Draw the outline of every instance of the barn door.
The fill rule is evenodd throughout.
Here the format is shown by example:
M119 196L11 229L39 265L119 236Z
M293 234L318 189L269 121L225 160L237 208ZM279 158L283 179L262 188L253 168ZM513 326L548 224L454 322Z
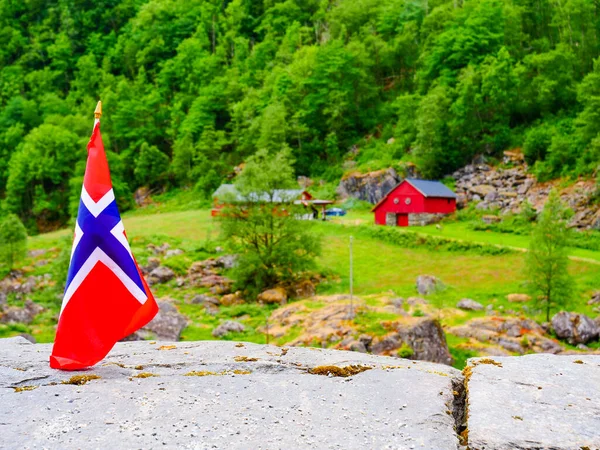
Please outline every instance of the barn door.
M397 222L397 226L406 227L410 224L409 223L408 214L398 214L397 217L398 217Z

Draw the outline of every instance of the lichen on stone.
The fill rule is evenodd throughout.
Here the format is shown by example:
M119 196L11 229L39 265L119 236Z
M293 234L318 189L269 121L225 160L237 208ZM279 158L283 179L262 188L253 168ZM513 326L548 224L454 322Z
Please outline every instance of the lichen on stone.
M73 376L68 380L62 381L61 385L62 384L77 385L83 385L92 380L96 379L100 379L101 377L94 374L89 374L91 375L77 375Z
M178 348L175 346L177 345L163 345L158 348L158 350L170 350Z
M253 362L258 361L258 358L249 357L245 356L235 356L234 359L237 362Z
M331 366L318 366L308 370L309 374L330 376L339 377L347 377L355 375L368 370L372 370L372 367L366 366L356 365L352 365L343 367Z
M14 391L16 392L31 391L38 388L40 386L20 386L18 387L14 387Z
M142 372L138 374L131 377L130 379L135 378L141 378L158 377L158 375L148 372Z

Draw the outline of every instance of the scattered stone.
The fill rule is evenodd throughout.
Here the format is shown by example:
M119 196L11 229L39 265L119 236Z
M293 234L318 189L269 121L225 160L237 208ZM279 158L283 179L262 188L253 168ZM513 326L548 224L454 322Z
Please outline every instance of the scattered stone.
M235 267L237 263L237 256L235 255L222 255L224 256L220 256L217 260L220 266L224 269L231 269Z
M175 274L173 270L165 266L159 266L151 271L149 275L147 280L150 285L154 284L165 283L169 281L175 277Z
M245 331L245 326L239 322L230 320L229 320L222 323L213 330L212 335L215 337L220 338L227 334L231 332L239 333Z
M236 291L236 292L232 294L228 294L221 297L220 304L223 306L230 306L237 305L245 303L243 297L242 299L241 291Z
M151 191L149 187L145 186L137 189L134 194L134 199L137 206L141 207L149 205L153 203L151 196Z
M587 303L589 305L591 305L600 304L600 291L598 291L594 293L591 298Z
M0 323L11 324L21 323L26 324L30 324L37 315L45 309L42 306L28 299L26 299L23 309L15 306L4 307L3 313L0 314Z
M223 295L227 294L231 292L231 283L226 283L228 284L218 284L213 286L209 289L212 294L217 295Z
M148 244L147 249L151 251L156 255L163 255L169 248L170 250L170 244L168 243L164 243L160 246L157 246L153 244Z
M421 275L417 277L416 286L417 290L420 295L427 295L444 289L445 287L441 280L435 276L429 275Z
M500 222L502 219L501 217L492 215L485 215L482 217L482 221L487 224L491 224ZM487 196L486 199L487 201Z
M408 347L413 351L408 357L411 359L434 362L451 365L453 360L449 352L444 333L438 321L428 318L405 318L400 321L389 324L393 332L381 338L375 338L366 348L374 354L396 356L399 349L403 347Z
M292 296L298 299L308 298L315 296L316 292L315 286L311 280L302 280L291 287L292 292Z
M428 304L427 300L424 299L420 297L409 297L406 299L406 303L411 306L419 306L426 305Z
M188 323L188 319L183 315L179 313L177 309L173 304L166 301L158 301L159 311L155 318L143 328L144 331L153 333L153 334L157 340L166 341L179 341L181 333Z
M397 309L403 309L404 305L404 298L400 297L396 297L398 298L393 298L390 300L390 304L394 306Z
M525 294L513 293L515 294L511 294L507 295L507 298L509 302L518 303L523 302L527 302L531 300L531 298L529 295Z
M141 269L144 274L148 274L160 266L160 259L159 259L155 257L151 257L147 259L149 260L148 261L147 265L143 266Z
M47 253L47 250L45 249L37 249L33 250L29 250L27 253L28 257L31 258L36 258L43 255Z
M457 308L459 308L465 310L479 311L484 309L484 306L480 303L468 298L462 298L457 304Z
M180 255L184 253L184 251L180 249L176 249L167 250L165 253L165 258L167 258Z
M473 349L483 354L491 354L489 344L496 345L509 352L520 354L531 352L558 353L563 350L559 343L545 335L545 330L533 320L522 318L506 317L483 317L473 319L462 325L449 328L449 332L459 337L470 338L486 346L473 346Z
M196 304L211 304L219 307L220 301L217 297L211 296L204 294L199 294L192 298L191 302L189 303Z
M258 301L267 304L276 304L283 305L287 303L287 294L285 289L280 287L275 288L267 290L258 295Z
M552 326L557 336L561 339L566 339L570 344L575 345L580 343L585 344L590 341L598 338L600 331L597 324L590 318L582 314L573 313L561 311L552 318Z

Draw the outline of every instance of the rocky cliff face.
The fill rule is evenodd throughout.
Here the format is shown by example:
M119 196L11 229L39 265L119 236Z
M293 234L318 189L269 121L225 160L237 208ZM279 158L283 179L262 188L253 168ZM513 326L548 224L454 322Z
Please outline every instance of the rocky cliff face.
M456 192L458 196L458 205L463 207L469 202L477 202L477 208L484 209L498 209L503 213L516 213L520 212L524 202L528 201L537 211L541 211L553 186L559 188L562 201L572 209L575 213L571 220L570 225L580 229L600 229L600 208L590 201L596 189L594 181L580 181L567 188L560 189L557 183L538 183L534 176L527 173L527 165L522 160L522 155L514 152L506 152L504 162L510 168L494 168L486 164L471 164L457 171L452 175L456 180Z
M243 343L212 341L167 344L144 341L119 343L102 363L84 372L61 372L48 368L51 345L32 344L21 338L0 339L0 448L114 448L116 442L120 448L242 448L355 449L376 448L456 450L462 448L494 450L545 448L560 450L600 447L600 356L567 356L540 355L471 359L463 374L448 366L352 352L306 348L284 348Z
M346 175L340 182L337 189L337 193L341 199L345 199L351 197L374 204L378 202L394 187L400 182L400 177L392 167L386 170L381 170L364 174L356 172Z

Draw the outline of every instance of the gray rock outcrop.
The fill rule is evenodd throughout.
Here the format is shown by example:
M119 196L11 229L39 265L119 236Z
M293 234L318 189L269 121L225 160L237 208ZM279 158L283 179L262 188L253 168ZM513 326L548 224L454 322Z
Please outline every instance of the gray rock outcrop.
M51 345L31 344L20 338L0 340L0 447L21 448L114 448L116 441L121 448L321 449L356 449L377 448L457 450L459 446L453 414L456 390L461 390L463 376L453 368L427 363L367 355L362 353L302 348L282 349L278 347L210 341L183 343L166 346L144 342L119 343L103 362L90 370L77 373L56 371L47 367ZM84 385L69 385L72 375L98 376Z
M150 272L147 278L148 283L152 285L152 284L165 283L169 281L174 278L175 278L175 274L173 270L165 266L158 266Z
M590 341L598 338L600 331L597 324L590 318L582 314L561 311L552 317L552 326L557 336L561 339L565 339L571 344L585 344Z
M153 320L144 327L144 329L154 334L157 340L174 341L178 341L183 330L187 326L188 320L184 315L180 314L175 306L168 302L158 301L159 311Z
M211 334L215 337L221 337L231 332L243 332L245 329L244 325L239 322L229 320L222 323L215 328Z
M484 308L482 304L471 299L465 298L460 300L457 304L457 308L465 310L470 310L474 311L483 310Z
M417 277L416 283L416 287L419 294L424 295L430 294L444 289L445 287L441 280L435 276L429 275L421 275Z
M364 174L356 172L345 176L340 182L336 191L340 198L345 199L350 197L369 202L373 204L377 203L401 181L399 176L393 168L385 170L381 170Z
M483 163L468 165L455 172L452 176L456 181L456 191L458 198L457 207L464 207L471 201L479 202L476 207L482 210L499 210L501 215L521 212L526 201L538 212L542 210L553 185L546 183L537 183L535 177L530 173L521 153L509 151L505 152L504 163L513 167L505 168L495 168ZM593 180L580 180L573 185L561 190L561 200L575 212L568 225L581 229L600 229L600 211L592 201L596 188Z
M560 356L541 354L519 357L498 357L470 360L467 371L468 397L468 446L472 449L501 450L550 449L556 450L600 449L600 356Z

